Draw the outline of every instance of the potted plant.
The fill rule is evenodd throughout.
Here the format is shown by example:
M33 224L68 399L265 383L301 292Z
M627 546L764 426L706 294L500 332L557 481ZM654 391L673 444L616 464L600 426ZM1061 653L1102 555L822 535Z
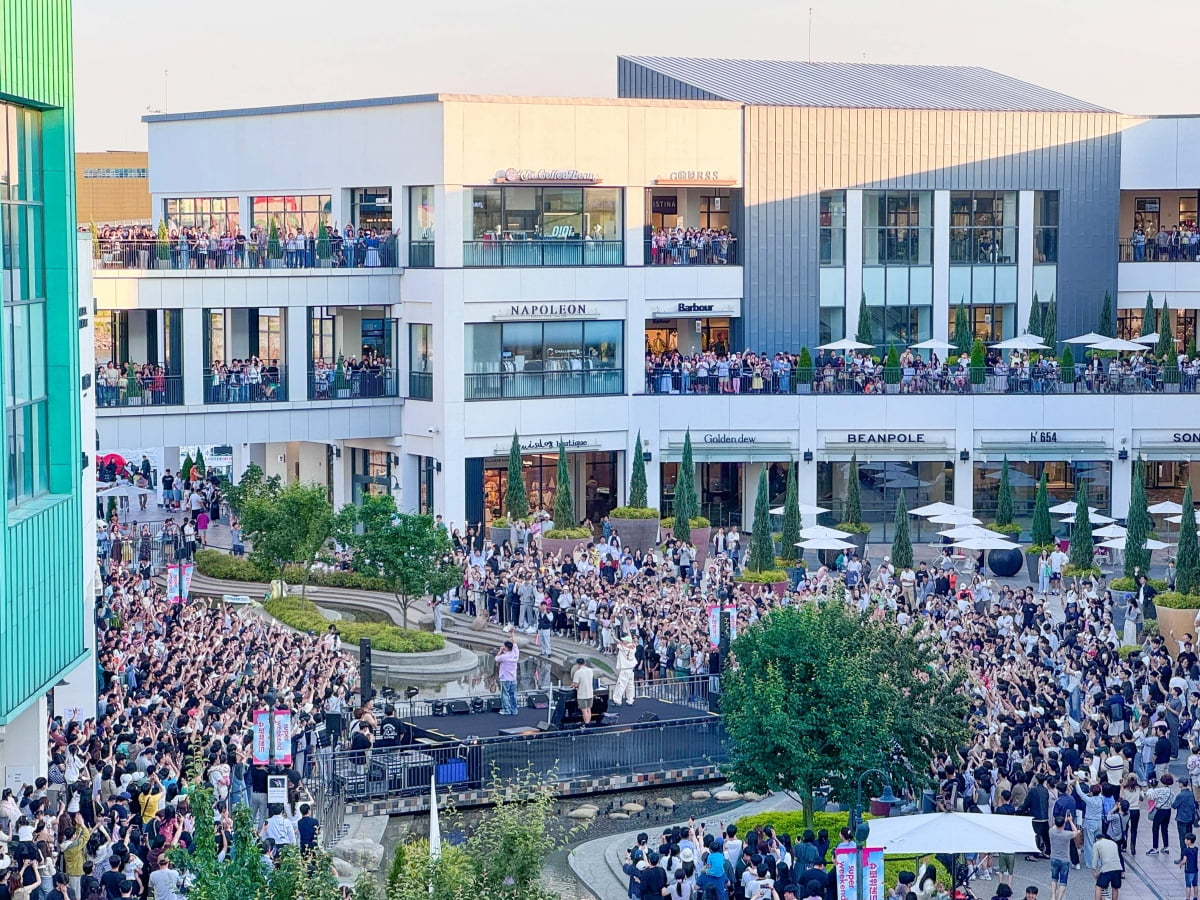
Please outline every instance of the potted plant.
M1038 485L1035 501L1031 531L1031 544L1027 547L1025 552L1029 582L1033 584L1038 583L1038 562L1043 551L1052 553L1056 546L1054 542L1052 526L1049 513L1047 475L1043 472Z
M1005 455L1002 464L997 506L996 517L989 529L1008 535L1015 541L1019 538L1021 529L1019 525L1013 521L1013 504L1008 459ZM988 568L994 573L1002 577L1010 577L1016 574L1021 568L1023 557L1022 551L1018 549L997 549L989 551L988 560Z
M345 370L343 357L339 357L335 366L334 379L334 396L339 399L346 399L350 397L350 382Z
M319 268L329 268L332 264L332 247L326 222L322 221L319 226L316 244L316 254Z
M590 530L577 524L565 443L560 440L559 446L553 514L555 528L543 532L541 545L544 552L569 554L580 541L588 541L593 537Z
M1070 344L1065 344L1060 358L1059 369L1059 376L1062 387L1070 386L1073 393L1076 378L1073 354Z
M126 397L128 406L140 406L143 402L144 390L135 367L131 367L129 373L125 379Z
M504 501L505 516L493 520L489 527L489 536L495 545L499 545L512 538L512 523L517 520L527 520L530 512L524 480L522 476L522 458L518 433L514 431L508 457L508 473Z
M805 394L811 393L811 387L814 378L813 363L809 350L805 345L798 356L795 378L798 393Z
M894 345L890 344L889 345L884 366L884 379L886 386L887 393L892 394L898 393L901 376L901 370L898 355Z
M747 583L768 584L776 594L781 595L785 592L789 582L787 573L775 567L775 560L773 538L769 523L769 489L766 469L762 468L760 474L757 489L749 562L747 568L734 580ZM753 581L747 581L747 576L753 577Z
M684 444L675 491L675 516L662 521L662 526L671 531L671 535L675 538L688 541L696 547L696 564L701 566L707 557L711 527L710 521L699 514L695 485L695 472L690 430L685 433Z
M1200 593L1161 592L1154 597L1154 605L1156 609L1156 619L1160 632L1170 636L1172 632L1178 636L1192 632L1194 620L1200 607ZM1177 649L1172 649L1176 642L1168 639L1167 644L1173 656L1177 654Z
M654 547L657 542L659 527L659 511L648 506L647 482L641 434L639 430L632 452L632 470L627 497L627 505L613 509L608 516L609 521L620 536L624 547L646 551Z
M856 452L852 457L849 466L848 481L843 521L834 527L849 534L846 540L854 544L860 559L864 554L868 536L871 530L870 526L862 522L861 505L861 492Z
M986 372L986 355L984 346L981 340L977 338L972 344L970 356L970 376L969 380L972 385L980 385L984 384Z
M160 263L166 263L170 258L170 246L169 233L164 221L160 220L156 235L155 254L156 260Z
M272 219L270 223L267 244L268 268L281 268L283 255L280 241L278 224L276 219Z

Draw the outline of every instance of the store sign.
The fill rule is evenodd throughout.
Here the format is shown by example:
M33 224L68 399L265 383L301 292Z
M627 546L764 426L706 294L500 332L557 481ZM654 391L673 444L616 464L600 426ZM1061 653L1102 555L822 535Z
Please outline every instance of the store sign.
M1200 444L1200 432L1176 432L1172 434L1172 443L1193 443Z
M730 300L694 302L660 301L647 301L645 309L648 316L657 318L700 317L716 316L725 317L740 317L740 301Z
M1029 439L1030 443L1058 443L1058 431L1029 431Z
M652 213L668 215L678 215L678 198L672 195L670 196L652 196Z
M892 432L859 432L857 433L847 433L846 438L846 443L851 444L926 444L926 435L922 433Z
M597 184L599 180L592 172L585 172L575 169L521 169L513 167L497 170L494 179L494 183L515 183L538 182L581 184Z
M744 444L756 444L760 440L756 436L743 433L707 433L703 435L702 441L704 444L717 445Z
M508 308L508 317L518 319L539 319L547 317L561 317L584 316L594 314L587 304L581 303L542 303L538 304L511 304Z
M664 185L678 184L685 185L693 184L719 186L734 185L738 182L733 178L723 177L718 170L678 170L670 172L665 178L655 179L655 184Z
M601 447L600 441L589 438L572 438L542 437L519 441L519 447L522 454L535 454L551 452L557 452L560 442L564 445L567 451L575 451ZM507 454L512 444L496 444L495 449L496 454Z

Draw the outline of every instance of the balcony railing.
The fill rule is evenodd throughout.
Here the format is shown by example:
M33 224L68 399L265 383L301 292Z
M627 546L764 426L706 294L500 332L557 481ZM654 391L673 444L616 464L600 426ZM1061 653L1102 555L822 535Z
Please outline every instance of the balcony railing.
M724 380L714 374L702 378L675 372L648 372L643 393L647 395L732 396L815 394L846 395L917 394L1009 394L1030 395L1063 393L1130 394L1196 392L1200 375L1156 367L1139 372L1091 372L1079 365L1074 373L1011 372L987 367L976 369L951 368L941 373L903 372L891 379L886 376L834 370L797 369L788 374L738 375Z
M1200 260L1200 244L1178 242L1173 244L1159 245L1155 239L1148 237L1144 243L1136 243L1129 239L1118 239L1119 262L1195 262Z
M389 238L372 247L359 243L352 246L340 241L289 249L285 240L276 245L247 243L241 246L180 246L178 242L163 242L151 240L122 240L100 239L93 242L93 257L96 269L117 270L200 272L223 270L362 268L385 268L398 266L398 246L395 238Z
M410 268L430 268L435 266L435 242L431 240L414 240L409 242L409 259L408 264Z
M605 241L552 238L530 240L485 240L463 241L463 265L467 267L556 267L579 266L623 266L623 241Z
M475 373L465 374L465 400L480 400L622 394L624 390L623 370L618 369L603 369L590 371Z
M314 370L309 372L308 387L308 400L342 400L398 397L396 371L390 368L381 368L344 372L339 372L335 369Z
M412 399L429 400L433 400L433 373L410 371L409 376L409 397Z
M183 403L183 389L182 376L178 375L153 376L138 378L121 377L116 385L110 384L101 373L96 375L96 396L97 408L151 407L169 405L178 405Z
M286 367L279 366L277 375L273 370L270 374L262 372L255 381L247 381L245 373L230 373L205 369L205 403L211 404L267 403L287 400L287 390Z
M690 241L665 245L652 239L644 241L644 265L739 265L738 244L736 240L695 243Z

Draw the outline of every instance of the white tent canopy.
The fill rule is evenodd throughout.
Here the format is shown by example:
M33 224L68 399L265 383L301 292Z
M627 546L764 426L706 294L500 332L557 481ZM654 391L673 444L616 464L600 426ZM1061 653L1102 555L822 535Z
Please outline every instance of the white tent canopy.
M946 524L954 526L962 525L981 524L981 520L967 513L957 512L952 512L929 516L929 521L936 524Z
M1164 501L1147 507L1147 511L1152 514L1162 514L1166 513L1173 514L1181 514L1183 510L1181 504L1171 501Z
M1089 508L1089 521L1093 524L1106 524L1114 522L1115 519L1099 513ZM1075 515L1064 517L1061 521L1066 524L1075 524Z
M1018 549L1020 545L999 535L995 537L972 537L956 541L953 546L964 549L977 551L982 550L1005 550Z
M802 516L816 516L831 511L827 509L814 505L799 503L799 511ZM784 515L786 511L784 506L779 506L769 510L771 515Z
M1107 538L1124 538L1128 529L1114 523L1095 530L1093 532L1093 536L1097 536Z
M796 546L806 550L832 550L836 549L841 550L855 548L855 544L835 538L815 538L795 543Z
M956 349L956 345L939 339L933 338L910 346L913 349L946 350Z
M970 510L966 508L939 501L920 507L909 510L909 515L922 516L932 516L950 513L955 513L965 515L970 515Z
M1090 332L1083 335L1065 339L1064 343L1092 345L1109 339L1106 335L1099 334L1095 332Z
M1009 350L1036 350L1049 349L1044 343L1040 335L1028 333L1012 338L991 344L992 349Z
M1106 338L1104 340L1088 345L1091 349L1103 351L1131 352L1136 351L1144 351L1147 349L1145 345L1116 338Z
M869 820L868 847L882 847L890 854L906 853L916 855L936 853L956 854L979 853L1038 853L1030 820L1023 817L951 812L940 812Z
M1077 505L1075 501L1065 501L1049 508L1048 511L1052 514L1071 514L1076 511ZM1089 506L1088 510L1093 513L1098 508Z
M1144 335L1131 339L1136 343L1147 345L1154 345L1159 341L1160 335L1157 331L1149 334Z
M803 539L841 539L849 536L849 533L831 527L816 525L802 528L797 534Z
M980 525L961 525L937 532L941 536L947 537L957 541L970 538L995 538L1009 540L1008 536L1003 533L992 531Z
M870 349L872 345L863 343L848 337L823 345L819 345L816 349L821 350L844 351L860 349Z
M1125 550L1127 545L1127 538L1123 536L1103 541L1098 546L1114 549ZM1149 539L1144 542L1144 549L1151 550L1159 550L1167 548L1170 545L1161 541Z

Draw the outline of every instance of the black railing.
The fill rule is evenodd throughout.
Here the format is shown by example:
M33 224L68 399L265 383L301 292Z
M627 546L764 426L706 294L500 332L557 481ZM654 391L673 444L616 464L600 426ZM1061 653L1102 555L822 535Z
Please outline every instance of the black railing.
M576 266L623 266L623 242L618 240L591 240L552 238L514 240L485 240L463 241L463 266L468 267L553 267Z
M97 409L109 408L150 407L169 405L178 405L183 403L183 383L181 375L174 375L135 377L121 376L116 384L110 384L103 374L95 375Z
M485 373L469 373L465 375L465 400L477 400L622 394L624 390L623 369L597 369L588 371L558 371L540 372L536 371Z
M721 240L663 242L651 238L644 241L644 265L739 265L738 244L736 238Z
M341 400L398 397L398 387L395 369L388 368L369 369L342 371L331 369L310 371L308 379L308 400Z
M246 372L234 373L204 369L205 404L259 403L283 401L287 400L287 389L286 368L280 365L276 371L262 372L252 381L247 380Z
M409 397L413 399L428 400L433 400L433 374L429 372L421 372L411 371L409 374Z
M93 242L93 257L98 269L123 269L191 272L219 270L304 269L339 268L385 268L398 266L398 244L394 237L349 243L341 239L293 245L281 238L277 243L269 242L223 245L220 241L203 245L148 239L98 239Z
M414 240L409 242L409 255L408 266L412 268L430 268L435 266L435 242L431 240Z
M1156 238L1148 238L1144 240L1118 239L1119 262L1195 262L1200 260L1200 243L1192 243L1185 239L1177 239L1160 244Z

